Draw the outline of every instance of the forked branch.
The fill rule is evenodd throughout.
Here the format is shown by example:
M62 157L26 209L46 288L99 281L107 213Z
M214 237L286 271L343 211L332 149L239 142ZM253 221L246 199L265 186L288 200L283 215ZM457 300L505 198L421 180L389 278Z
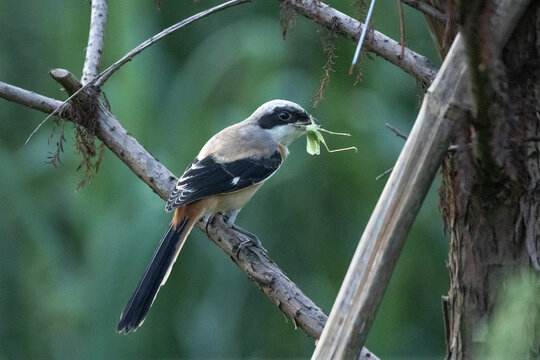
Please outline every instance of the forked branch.
M27 143L31 138L50 117L56 115L62 111L64 106L77 95L87 90L89 86L93 86L96 88L100 88L109 78L116 71L123 65L133 59L133 57L139 54L144 50L175 31L209 15L239 4L251 1L253 0L230 0L226 2L196 14L177 23L155 35L140 44L102 72L90 80L79 89L72 94L56 109L51 113L35 128L26 141ZM95 64L96 66L91 66L92 72L96 69L99 64Z

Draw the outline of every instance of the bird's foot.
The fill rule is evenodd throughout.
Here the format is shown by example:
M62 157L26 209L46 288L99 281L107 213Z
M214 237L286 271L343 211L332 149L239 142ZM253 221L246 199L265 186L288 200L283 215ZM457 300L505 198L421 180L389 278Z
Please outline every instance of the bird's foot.
M267 250L262 246L262 244L257 236L250 232L242 228L235 225L234 224L231 228L247 237L247 239L243 241L239 244L236 252L236 256L238 257L239 253L244 247L248 247L255 246L262 250L265 255L267 254Z

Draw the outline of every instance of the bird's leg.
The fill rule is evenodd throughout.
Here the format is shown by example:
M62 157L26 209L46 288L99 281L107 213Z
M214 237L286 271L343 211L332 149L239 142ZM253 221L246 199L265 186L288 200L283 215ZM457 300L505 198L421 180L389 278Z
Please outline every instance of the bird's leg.
M238 246L236 256L238 257L240 251L243 247L248 246L256 246L263 250L264 254L268 253L267 252L262 245L260 241L256 235L240 227L235 225L234 222L238 213L238 210L231 210L222 215L228 226L234 230L246 236L248 239L241 242Z
M213 220L214 220L214 215L210 214L206 214L198 221L201 221L205 226L205 231L208 235L208 227Z
M262 246L262 244L256 235L242 228L235 225L232 225L232 227L235 231L239 232L248 237L248 239L242 242L241 245L245 243L251 242L256 245L264 249Z
M238 210L228 210L223 214L223 218L228 226L230 227L234 227L234 223L238 213Z
M261 242L260 241L257 236L240 227L233 225L232 228L236 231L240 233L241 233L247 237L247 239L241 242L238 246L236 254L237 259L242 248L247 247L255 246L262 250L262 251L265 255L267 254L267 250L263 247Z

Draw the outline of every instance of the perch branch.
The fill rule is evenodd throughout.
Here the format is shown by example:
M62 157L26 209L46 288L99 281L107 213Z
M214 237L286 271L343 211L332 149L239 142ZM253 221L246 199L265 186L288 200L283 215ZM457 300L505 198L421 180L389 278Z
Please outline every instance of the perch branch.
M92 0L89 36L85 60L83 68L83 74L81 80L82 85L86 84L98 75L99 71L99 66L103 49L105 25L107 16L107 0Z
M292 282L266 254L264 249L255 245L239 247L239 244L245 241L247 235L226 225L221 216L217 216L205 223L199 222L198 226L201 230L206 231L210 239L227 254L258 288L283 312L310 337L319 338L327 319L323 311ZM166 201L177 179L171 172L150 154L124 129L116 119L103 105L98 108L98 127L97 136L144 182L160 197ZM4 83L0 81L0 97L46 113L54 111L62 102ZM378 360L376 356L364 348L360 360Z
M401 57L401 45L394 40L379 32L374 30L368 32L366 43L366 48L370 51L402 69L415 78L421 83L425 85L431 84L437 74L437 70L427 58L407 48L404 49L404 58ZM317 0L283 0L285 5L293 9L300 14L351 40L358 42L361 29L364 25L360 22L352 18L324 3Z

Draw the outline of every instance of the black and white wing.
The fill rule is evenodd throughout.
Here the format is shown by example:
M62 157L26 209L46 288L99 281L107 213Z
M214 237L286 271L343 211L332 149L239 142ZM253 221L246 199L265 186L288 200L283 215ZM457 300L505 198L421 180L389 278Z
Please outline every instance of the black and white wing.
M273 174L281 165L282 159L280 152L276 150L272 156L260 158L246 158L227 163L222 163L216 162L211 155L200 160L196 160L190 165L179 179L175 188L169 198L166 207L166 211L171 211L180 206L214 195L234 192L242 189L248 186L262 182Z

